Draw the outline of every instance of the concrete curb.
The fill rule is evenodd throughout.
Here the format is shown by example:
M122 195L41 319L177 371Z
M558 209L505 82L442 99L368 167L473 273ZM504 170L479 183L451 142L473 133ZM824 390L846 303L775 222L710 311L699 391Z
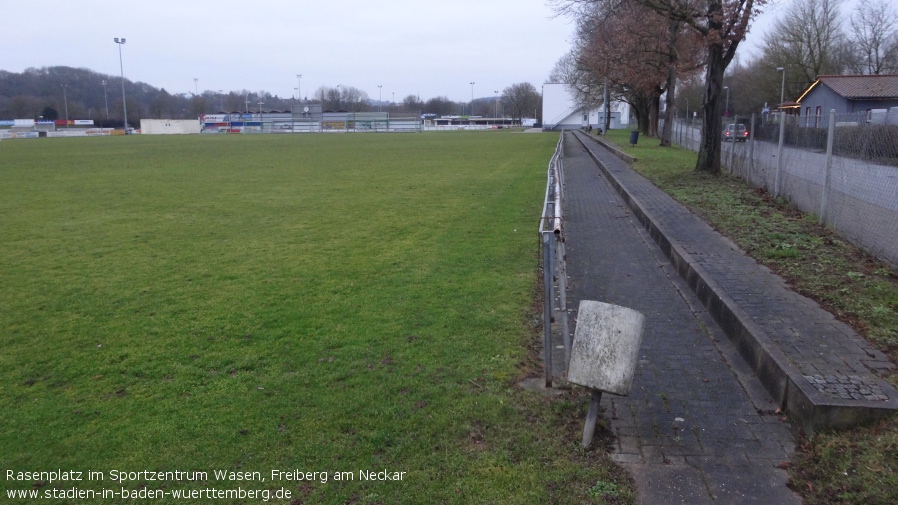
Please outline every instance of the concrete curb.
M692 290L732 341L767 390L806 433L813 433L822 428L842 428L889 416L898 412L898 394L888 382L878 377L874 378L877 384L889 397L888 401L844 400L827 397L820 393L771 339L692 256L673 240L663 226L629 190L590 152L605 176ZM598 139L592 139L616 155L618 150L610 148L608 144ZM577 135L578 140L583 143L582 135Z
M624 161L629 164L634 163L638 158L635 157L622 151L615 145L611 144L597 136L596 137L590 136L589 137L616 156Z

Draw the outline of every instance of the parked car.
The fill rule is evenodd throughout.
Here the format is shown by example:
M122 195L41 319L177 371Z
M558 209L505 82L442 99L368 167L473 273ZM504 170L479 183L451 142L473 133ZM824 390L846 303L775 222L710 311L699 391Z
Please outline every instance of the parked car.
M749 133L744 124L731 124L726 127L724 134L724 142L729 141L744 142L749 138Z

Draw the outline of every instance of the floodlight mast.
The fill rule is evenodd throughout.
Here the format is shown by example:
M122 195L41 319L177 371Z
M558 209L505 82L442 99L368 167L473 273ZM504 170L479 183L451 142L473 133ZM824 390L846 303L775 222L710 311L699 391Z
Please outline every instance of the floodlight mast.
M124 120L124 125L125 133L128 134L128 125L127 112L125 90L124 76L123 72L122 53L122 45L124 45L127 39L123 38L114 38L115 43L117 44L119 49L120 63L120 69L121 73L123 102Z
M473 110L474 104L474 88L475 82L471 81L473 82L470 82L471 88L471 105L470 116L474 116L474 108Z
M104 92L104 99L106 115L106 119L108 122L109 118L108 103L108 98L106 90L107 81L106 80L102 80L102 84Z

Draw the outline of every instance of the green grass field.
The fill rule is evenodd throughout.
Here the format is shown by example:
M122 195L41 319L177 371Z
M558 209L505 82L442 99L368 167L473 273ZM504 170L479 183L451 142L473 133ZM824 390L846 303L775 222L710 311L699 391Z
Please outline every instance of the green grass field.
M0 233L0 347L0 502L29 503L32 499L8 499L7 492L31 490L50 497L67 489L195 493L191 503L256 503L261 495L212 496L209 489L269 492L274 503L625 503L633 500L629 479L599 451L580 452L578 440L587 401L575 392L551 401L514 387L522 375L539 373L531 349L539 346L534 327L538 222L547 166L558 134L458 133L443 134L130 137L4 141L0 147ZM384 471L402 480L363 480L362 470ZM190 472L162 482L144 471ZM110 503L128 500L76 498L57 503ZM18 472L83 471L63 477ZM185 503L169 495L152 503ZM290 498L273 499L283 489Z

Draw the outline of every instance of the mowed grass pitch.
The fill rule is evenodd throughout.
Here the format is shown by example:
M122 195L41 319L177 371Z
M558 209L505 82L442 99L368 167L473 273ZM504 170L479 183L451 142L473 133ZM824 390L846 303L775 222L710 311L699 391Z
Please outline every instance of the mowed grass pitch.
M162 136L4 141L0 147L0 231L4 240L0 255L0 491L30 489L199 490L206 489L289 490L295 503L542 503L627 502L632 496L627 478L598 452L577 450L586 401L575 394L551 401L513 386L534 365L528 348L539 345L528 319L533 314L538 220L548 162L559 135L492 132L432 134L175 137ZM61 470L102 472L105 482L9 480L7 472ZM115 471L145 471L207 471L207 481L111 481ZM363 481L359 470L405 472L401 481ZM213 471L259 472L264 481L217 480ZM328 473L308 480L271 479L274 470ZM193 502L250 503L251 499L199 500ZM348 472L355 480L336 482L334 472Z

